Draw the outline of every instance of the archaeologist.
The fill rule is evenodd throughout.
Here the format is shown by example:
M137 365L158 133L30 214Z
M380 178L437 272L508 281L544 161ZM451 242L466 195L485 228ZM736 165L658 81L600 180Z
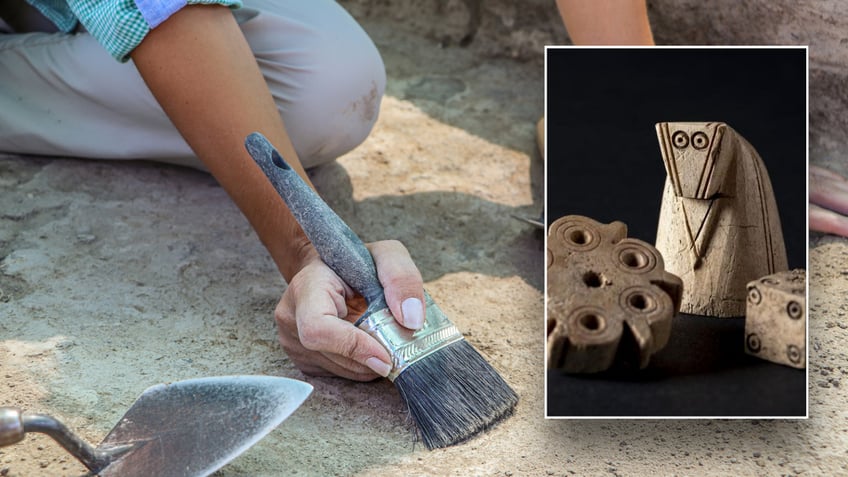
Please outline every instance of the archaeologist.
M246 135L260 130L308 183L304 168L334 160L364 141L376 121L385 84L384 65L372 41L348 13L333 1L213 0L176 0L123 2L107 0L30 1L37 10L20 0L0 4L0 15L9 30L30 33L0 35L0 152L92 158L161 160L202 168L211 172L249 220L288 284L275 313L282 345L295 364L305 372L368 380L387 375L391 367L390 354L374 339L341 318L360 313L353 293L321 260L275 191L243 147ZM423 288L421 276L403 245L393 240L370 244L391 311L406 327L419 328L423 321Z

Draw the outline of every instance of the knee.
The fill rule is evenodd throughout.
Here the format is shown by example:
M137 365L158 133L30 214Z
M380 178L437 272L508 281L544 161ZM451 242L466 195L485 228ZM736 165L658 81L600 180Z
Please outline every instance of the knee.
M386 82L385 69L378 50L365 32L336 2L310 0L306 2L275 2L274 12L262 11L251 23L263 30L261 34L245 32L277 104L293 144L303 164L307 167L313 167L333 160L351 150L365 140L376 122ZM264 25L256 23L262 18Z
M359 65L355 68L347 68L343 70L327 71L325 77L312 85L313 90L303 95L300 104L288 108L288 112L278 101L278 106L299 156L306 167L312 167L332 161L359 146L369 135L377 121L385 88L385 74L380 60L378 69L372 62L370 68Z

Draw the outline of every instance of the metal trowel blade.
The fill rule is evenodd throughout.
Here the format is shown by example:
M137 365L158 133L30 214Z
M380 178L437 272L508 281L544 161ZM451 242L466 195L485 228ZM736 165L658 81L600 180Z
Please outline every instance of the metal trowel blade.
M206 476L220 468L253 445L277 426L302 404L312 390L312 386L303 382L285 378L265 376L232 376L194 379L149 387L136 401L97 448L105 451L120 446L131 446L128 450L97 474L103 477L121 476L126 477L156 476L171 477Z

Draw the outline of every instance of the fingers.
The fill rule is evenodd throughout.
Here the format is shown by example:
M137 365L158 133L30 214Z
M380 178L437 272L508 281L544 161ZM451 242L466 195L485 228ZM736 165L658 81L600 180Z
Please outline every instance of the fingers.
M367 244L375 262L379 279L384 289L385 298L391 312L402 325L410 329L419 329L423 326L425 310L424 304L423 281L421 275L405 247L399 241L389 240Z
M814 204L810 204L809 211L809 226L811 230L839 235L848 237L848 218L830 210L825 209Z
M278 316L278 334L281 345L293 363L305 374L319 376L337 376L358 381L370 381L381 377L385 371L381 371L379 375L371 369L347 357L308 349L303 346L297 333L296 324L290 327L285 324L286 320L282 319ZM291 323L295 322L293 317Z
M832 172L814 166L810 166L810 185L809 194L811 203L844 214L848 213L848 181Z
M318 375L335 375L355 380L365 381L388 375L392 368L392 359L385 347L364 331L352 324L363 311L362 300L331 270L322 261L315 261L300 270L291 281L275 311L280 342L290 358L304 373ZM375 262L379 279L384 289L387 304L399 323L408 328L420 329L424 322L424 295L422 278L405 247L397 241L382 241L368 245Z
M352 361L362 366L355 368L355 372L364 372L363 366L369 368L378 375L387 376L391 369L391 360L386 349L373 338L347 321L341 320L336 315L327 313L323 314L316 313L307 306L298 308L297 317L300 341L306 349L320 352L336 364L347 365ZM337 359L341 357L346 359Z
M813 165L809 165L809 173L811 178L816 177L825 177L833 179L845 181L843 177L836 173L831 171L828 169Z
M355 380L365 381L388 375L391 369L391 359L387 350L373 338L344 319L348 317L349 311L345 298L352 296L351 292L334 273L320 261L303 268L292 280L275 312L280 342L292 361L305 373L321 375L332 374Z

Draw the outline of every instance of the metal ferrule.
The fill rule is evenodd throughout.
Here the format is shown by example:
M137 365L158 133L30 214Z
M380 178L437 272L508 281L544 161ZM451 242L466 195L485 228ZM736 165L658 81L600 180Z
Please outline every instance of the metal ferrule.
M425 292L426 313L423 328L413 331L403 327L395 319L388 308L374 312L357 326L378 340L389 351L392 358L392 369L387 378L393 381L407 368L419 360L453 343L463 339L462 334L456 327L438 307L429 295Z
M20 409L9 407L0 407L0 447L17 443L24 439L25 435L22 419L22 415Z

